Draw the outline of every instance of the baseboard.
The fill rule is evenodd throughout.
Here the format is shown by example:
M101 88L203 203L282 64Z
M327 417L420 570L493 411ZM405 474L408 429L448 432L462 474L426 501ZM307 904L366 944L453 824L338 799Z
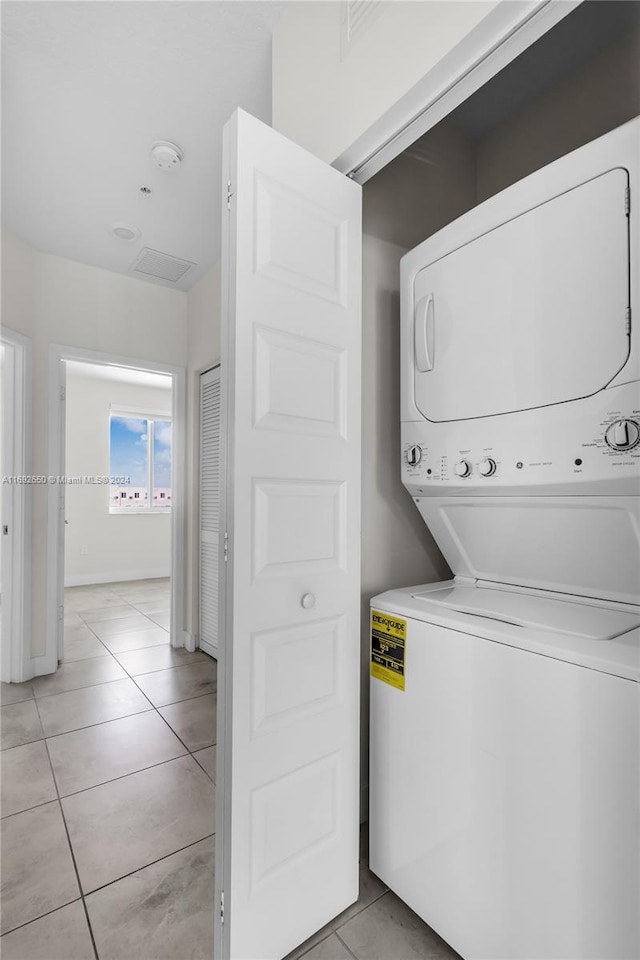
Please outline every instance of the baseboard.
M135 580L166 578L170 577L171 569L170 565L162 568L141 570L133 570L125 573L121 570L114 572L99 573L75 575L65 575L64 586L68 587L84 585L101 584L116 582L123 582Z

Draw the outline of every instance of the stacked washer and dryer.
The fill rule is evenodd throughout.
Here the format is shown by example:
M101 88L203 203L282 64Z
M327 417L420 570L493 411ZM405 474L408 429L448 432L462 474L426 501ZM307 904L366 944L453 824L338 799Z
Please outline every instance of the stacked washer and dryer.
M452 581L387 592L374 598L371 695L371 869L467 960L631 960L640 954L640 122L635 120L547 166L472 210L404 256L401 268L402 338L402 480L455 575Z

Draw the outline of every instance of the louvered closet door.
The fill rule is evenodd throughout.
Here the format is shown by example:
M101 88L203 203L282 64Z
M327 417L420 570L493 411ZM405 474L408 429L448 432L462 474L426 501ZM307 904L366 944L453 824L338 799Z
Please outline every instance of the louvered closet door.
M219 553L220 531L220 369L217 367L201 375L200 398L200 521L199 586L200 607L199 624L199 645L202 650L217 658L218 648Z

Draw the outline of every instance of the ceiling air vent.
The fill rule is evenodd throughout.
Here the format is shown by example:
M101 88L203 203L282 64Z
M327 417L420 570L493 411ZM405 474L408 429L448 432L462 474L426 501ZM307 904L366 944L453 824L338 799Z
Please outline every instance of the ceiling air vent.
M355 43L361 38L384 8L382 0L343 0L341 14L341 60L345 58Z
M131 273L136 273L174 283L181 279L195 264L149 248L143 248L129 268Z

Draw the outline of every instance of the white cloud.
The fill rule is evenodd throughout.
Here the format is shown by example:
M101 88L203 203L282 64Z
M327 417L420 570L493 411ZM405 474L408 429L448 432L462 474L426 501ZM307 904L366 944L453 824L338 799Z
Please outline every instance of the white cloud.
M147 428L147 421L143 419L122 417L118 419L126 429L135 434L144 435L146 436Z
M172 428L171 423L156 421L154 428L154 439L157 445L171 449Z

